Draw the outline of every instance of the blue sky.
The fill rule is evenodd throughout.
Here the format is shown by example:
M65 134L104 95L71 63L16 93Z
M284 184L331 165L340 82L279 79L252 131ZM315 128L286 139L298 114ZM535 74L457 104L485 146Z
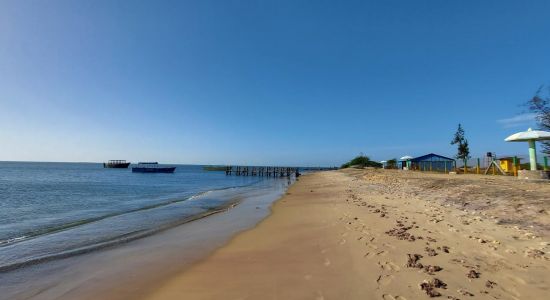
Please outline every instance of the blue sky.
M238 164L338 165L362 151L377 160L434 152L451 156L456 150L449 143L459 122L463 124L474 157L491 150L501 154L527 154L527 144L504 143L504 137L533 125L531 116L523 114L522 104L543 84L550 84L550 1L111 1L4 1L0 5L0 160L69 161L102 161L110 159L147 160L177 163Z

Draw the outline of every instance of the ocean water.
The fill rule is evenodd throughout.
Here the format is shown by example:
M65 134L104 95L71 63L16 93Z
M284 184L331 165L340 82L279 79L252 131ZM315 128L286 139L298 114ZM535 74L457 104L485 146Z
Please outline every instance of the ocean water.
M5 271L44 261L91 251L142 237L223 210L244 200L250 193L270 193L282 195L292 181L283 179L237 176L226 176L224 172L204 171L202 166L178 165L175 174L154 174L132 173L130 169L105 169L101 164L81 163L0 162L0 271Z

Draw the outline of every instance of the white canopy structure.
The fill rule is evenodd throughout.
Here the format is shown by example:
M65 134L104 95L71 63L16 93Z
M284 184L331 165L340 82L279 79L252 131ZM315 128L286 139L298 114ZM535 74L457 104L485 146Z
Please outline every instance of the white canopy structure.
M535 141L550 140L550 132L545 131L533 130L530 127L527 131L516 133L506 138L505 141L510 142L528 142L529 146L530 166L531 170L537 170L537 166L536 149Z
M409 160L413 158L414 157L410 156L406 155L408 156L404 156L400 158L401 161L405 161Z

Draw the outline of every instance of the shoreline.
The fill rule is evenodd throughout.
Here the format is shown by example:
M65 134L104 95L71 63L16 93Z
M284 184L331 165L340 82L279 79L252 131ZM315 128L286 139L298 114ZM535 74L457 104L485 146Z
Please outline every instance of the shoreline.
M256 190L263 190L267 195L274 186L278 189L284 188L280 182L273 182L258 181L249 184L203 191L190 196L180 197L174 197L163 202L91 218L85 218L80 221L65 223L55 227L35 231L38 233L25 234L17 238L13 238L14 242L0 243L0 273L59 259L80 255L120 245L150 236L175 227L225 211L237 205L250 194L256 193ZM93 240L89 242L80 242L80 236L83 232L88 234L86 237ZM147 226L142 226L140 219L155 220L148 222ZM63 246L58 248L50 245L52 240ZM90 229L95 230L93 234L88 233ZM112 224L119 226L113 230ZM169 211L177 211L170 215Z
M0 299L119 299L138 298L169 278L180 272L225 244L233 236L253 226L270 213L271 204L282 196L288 187L282 188L281 184L275 183L270 189L248 189L236 192L232 197L240 197L218 213L210 213L208 217L204 217L169 228L145 237L94 251L65 258L56 259L0 273Z
M166 281L144 299L314 299L423 299L434 297L445 299L507 299L544 299L549 284L550 260L550 225L548 195L550 185L528 183L490 176L460 176L376 170L347 170L316 173L303 177L287 191L286 195L273 204L272 213L253 228L240 233L210 255Z
M10 272L22 268L30 267L44 263L91 253L105 249L113 248L119 246L163 232L194 221L200 220L219 213L225 212L238 205L240 201L236 201L225 204L226 205L198 214L187 217L183 219L179 222L174 224L169 224L143 232L138 235L121 238L112 241L108 241L98 244L91 245L91 246L79 249L75 249L70 251L48 256L43 258L39 258L19 263L15 263L10 265L0 266L0 273Z

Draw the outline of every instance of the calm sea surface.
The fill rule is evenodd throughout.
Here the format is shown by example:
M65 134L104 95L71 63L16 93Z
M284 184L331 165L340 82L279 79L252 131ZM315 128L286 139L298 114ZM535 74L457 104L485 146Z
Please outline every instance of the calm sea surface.
M154 174L132 173L130 169L104 169L101 164L83 163L56 163L0 162L0 271L7 270L55 258L77 254L137 238L207 215L243 200L252 192L278 193L282 194L290 182L282 179L234 176L226 176L224 172L203 171L202 166L178 165L175 174Z

